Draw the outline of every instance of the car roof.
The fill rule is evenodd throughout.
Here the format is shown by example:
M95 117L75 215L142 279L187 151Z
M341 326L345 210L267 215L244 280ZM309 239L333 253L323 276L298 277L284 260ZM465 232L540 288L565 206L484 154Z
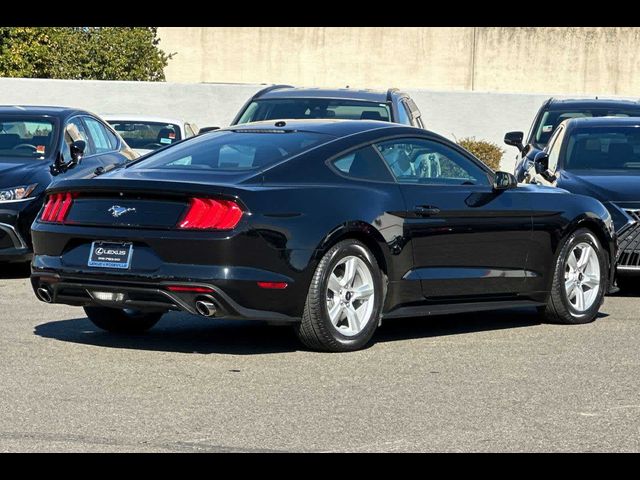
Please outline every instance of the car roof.
M285 98L319 98L342 99L383 103L387 101L389 94L400 95L404 94L396 89L384 90L362 89L342 88L336 89L277 86L258 93L254 98L264 99Z
M94 115L87 111L73 107L51 106L21 105L0 105L0 114L18 114L40 116L51 116L59 118L65 118L77 114L81 114Z
M640 127L640 113L638 117L588 117L574 118L566 120L568 126L575 128L584 128L610 126L635 126Z
M234 125L220 130L215 130L212 132L229 131L274 130L294 130L332 135L337 136L344 136L382 128L397 128L402 129L411 128L424 134L426 130L385 121L369 120L322 119L279 119L277 120L271 120Z
M183 125L185 122L182 120L170 117L156 116L147 115L129 114L104 114L100 117L106 121L114 121L137 122L152 122L172 124Z
M573 108L587 109L592 108L638 108L640 111L640 101L631 99L593 98L569 98L565 99L551 98L547 108L550 110L563 110L568 107Z

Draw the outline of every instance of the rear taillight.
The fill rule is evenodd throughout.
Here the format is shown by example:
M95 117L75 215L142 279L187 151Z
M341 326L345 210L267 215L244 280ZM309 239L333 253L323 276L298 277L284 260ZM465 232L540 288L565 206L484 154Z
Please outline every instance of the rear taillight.
M73 202L74 195L68 192L55 194L49 196L40 219L42 222L57 223L64 223L65 220Z
M243 214L242 210L235 201L225 200L218 200L202 198L191 198L188 210L178 225L180 229L204 229L227 230L235 228L239 222Z

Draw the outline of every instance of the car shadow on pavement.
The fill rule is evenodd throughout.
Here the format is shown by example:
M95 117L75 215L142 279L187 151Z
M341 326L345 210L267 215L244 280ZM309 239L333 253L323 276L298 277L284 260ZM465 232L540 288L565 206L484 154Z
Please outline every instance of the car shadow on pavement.
M85 318L80 318L49 322L36 326L34 333L39 336L67 342L114 348L189 353L210 354L214 353L244 355L291 352L303 349L292 329L286 326L270 326L264 322L228 320L210 320L177 313L169 313L155 327L143 334L132 335L114 334L102 331ZM520 309L441 316L387 320L374 336L373 344L405 340L463 334L485 331L529 327L541 324L540 320L534 309Z
M0 279L15 279L26 278L30 277L31 272L30 267L30 263L11 263L5 264L0 267Z

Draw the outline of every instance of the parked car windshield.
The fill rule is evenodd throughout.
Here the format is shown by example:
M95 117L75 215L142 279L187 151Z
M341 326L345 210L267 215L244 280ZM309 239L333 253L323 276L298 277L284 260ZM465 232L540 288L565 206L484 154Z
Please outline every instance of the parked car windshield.
M181 140L181 134L179 125L171 123L152 122L144 121L128 121L108 120L108 122L120 135L131 148L153 150L166 146Z
M632 109L599 108L581 109L577 109L569 111L557 110L549 110L545 111L535 133L535 142L539 148L543 148L548 143L555 128L563 121L572 118L597 117L611 116L620 117L629 117L640 116L640 107L634 110Z
M29 117L21 117L13 116L0 116L0 157L16 157L32 159L45 159L50 153L54 146L54 125L53 121L44 119Z
M341 119L364 119L385 121L389 122L391 117L389 107L384 103L380 103L338 99L314 99L298 98L294 99L273 99L255 100L247 108L239 120L239 124L258 121L281 119L326 119L330 118Z
M567 146L565 168L569 170L640 170L640 129L632 126L624 127L601 127L576 129L568 139Z
M214 171L224 170L237 171L255 169L271 165L316 146L334 139L332 135L310 132L256 129L257 130L224 131L214 132L191 138L182 143L156 153L132 166L134 168L157 169L194 169Z

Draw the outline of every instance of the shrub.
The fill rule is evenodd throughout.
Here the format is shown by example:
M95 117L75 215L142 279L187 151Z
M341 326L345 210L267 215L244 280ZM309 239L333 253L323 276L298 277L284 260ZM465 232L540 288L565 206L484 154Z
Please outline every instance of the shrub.
M496 144L488 141L480 140L476 140L475 137L468 137L457 140L457 144L470 152L493 170L496 171L500 169L500 162L505 151Z

